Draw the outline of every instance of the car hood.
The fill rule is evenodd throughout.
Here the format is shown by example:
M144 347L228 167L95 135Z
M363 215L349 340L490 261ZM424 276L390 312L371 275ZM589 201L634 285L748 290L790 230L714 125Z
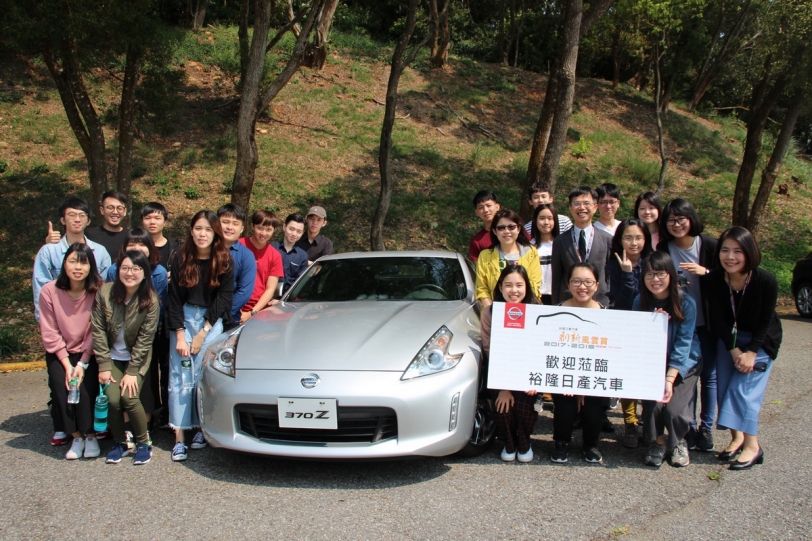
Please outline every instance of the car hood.
M258 314L246 324L240 336L236 354L236 369L276 369L387 371L403 371L430 337L443 325L458 319L460 323L465 322L470 310L471 319L475 319L471 305L462 301L350 301L346 302L321 302L280 304ZM451 352L460 352L464 348L458 339L457 344L452 341Z

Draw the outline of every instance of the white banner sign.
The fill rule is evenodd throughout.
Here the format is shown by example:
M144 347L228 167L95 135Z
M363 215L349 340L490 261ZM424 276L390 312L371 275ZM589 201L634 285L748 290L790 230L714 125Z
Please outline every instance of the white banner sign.
M666 366L667 336L667 316L651 312L637 312L495 302L493 306L490 355L488 374L488 389L535 390L541 393L565 394L657 400L662 399Z

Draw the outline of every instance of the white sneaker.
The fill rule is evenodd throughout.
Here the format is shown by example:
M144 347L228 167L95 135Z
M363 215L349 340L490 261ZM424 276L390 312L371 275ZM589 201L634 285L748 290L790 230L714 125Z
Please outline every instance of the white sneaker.
M100 456L100 448L96 437L87 437L85 441L84 458L96 458Z
M532 448L528 448L528 451L525 453L518 453L517 456L518 461L524 463L532 462L534 459L534 454Z
M85 442L83 438L74 438L71 446L67 453L66 452L65 458L69 460L75 460L80 458L83 454L85 446Z
M509 453L507 451L504 447L501 453L501 460L505 461L506 462L511 462L515 460L517 452Z
M191 449L198 450L206 448L208 445L202 432L197 432L194 436L191 445Z

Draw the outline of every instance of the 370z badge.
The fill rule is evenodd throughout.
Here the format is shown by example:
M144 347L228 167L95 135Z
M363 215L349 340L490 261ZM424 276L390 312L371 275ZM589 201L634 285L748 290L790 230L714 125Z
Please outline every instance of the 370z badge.
M313 429L337 429L338 411L336 398L309 398L279 397L278 408L279 427Z
M505 308L504 328L512 328L523 329L525 325L525 308L523 304L519 303L506 303Z

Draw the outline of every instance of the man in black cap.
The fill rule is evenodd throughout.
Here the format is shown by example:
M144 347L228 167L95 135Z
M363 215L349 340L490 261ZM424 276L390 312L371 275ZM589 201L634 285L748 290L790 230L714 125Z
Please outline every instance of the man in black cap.
M308 253L308 264L311 264L322 256L334 254L333 245L331 240L320 233L321 229L327 225L327 215L325 209L320 206L313 206L309 210L306 216L307 231L295 245Z

